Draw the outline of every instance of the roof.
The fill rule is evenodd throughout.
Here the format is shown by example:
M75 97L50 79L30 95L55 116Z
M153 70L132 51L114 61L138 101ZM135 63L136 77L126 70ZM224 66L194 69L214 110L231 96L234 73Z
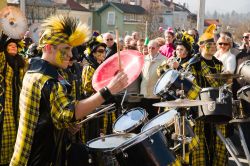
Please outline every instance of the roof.
M97 10L97 12L101 12L107 8L111 6L112 6L117 9L124 13L139 14L145 14L146 12L146 11L143 7L136 5L125 4L119 3L110 2L108 3L107 3L103 6Z
M51 0L26 0L26 4L32 6L36 5L37 6L52 7L54 7L58 5L58 4L54 2Z
M66 9L80 11L89 11L89 10L82 6L78 3L73 0L67 0L66 4L62 3L57 3L52 1L54 0L26 0L26 4L31 6L36 5L36 6L51 7L56 7L62 9Z
M204 22L204 26L208 26L212 24L214 24L218 26L219 25L220 25L219 19L205 19Z
M174 6L174 11L185 11L189 13L192 13L184 6L173 2ZM171 2L169 1L164 0L166 1L160 1L163 3L167 6L170 6L171 4Z
M66 5L68 5L71 10L82 11L90 11L88 9L82 6L78 3L73 0L67 0Z

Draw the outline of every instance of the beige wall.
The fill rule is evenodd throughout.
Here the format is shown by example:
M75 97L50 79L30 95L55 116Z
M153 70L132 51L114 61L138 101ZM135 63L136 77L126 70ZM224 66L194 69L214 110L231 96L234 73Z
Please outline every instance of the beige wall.
M57 14L68 15L68 16L73 17L80 20L83 23L87 24L92 32L92 28L93 16L92 12L75 11L71 10L57 10Z

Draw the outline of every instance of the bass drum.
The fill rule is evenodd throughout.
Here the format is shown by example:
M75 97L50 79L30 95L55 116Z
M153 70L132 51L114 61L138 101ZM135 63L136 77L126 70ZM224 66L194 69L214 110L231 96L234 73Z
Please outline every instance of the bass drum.
M238 67L237 74L239 74L243 76L243 78L237 80L239 80L239 82L242 82L242 80L246 82L248 84L250 84L250 71L249 73L250 69L250 60L248 60L244 62Z
M164 134L163 135L162 127L158 126L153 127L139 134L135 137L124 143L118 147L113 150L113 154L115 155L118 162L120 166L164 166L174 164L172 165L177 164L178 160L176 160L176 158L173 152L168 148L167 141Z
M136 136L136 134L126 133L122 134L114 134L96 138L88 142L87 143L86 145L88 149L90 158L89 157L89 162L91 166L119 166L116 159L115 158L112 154L111 151L115 148L132 138Z

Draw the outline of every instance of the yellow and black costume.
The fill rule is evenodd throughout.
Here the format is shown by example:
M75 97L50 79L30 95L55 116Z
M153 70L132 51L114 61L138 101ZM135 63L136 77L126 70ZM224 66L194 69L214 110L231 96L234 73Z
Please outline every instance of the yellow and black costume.
M217 126L225 137L226 135L226 125L219 125L210 123L206 123L200 120L196 120L194 129L194 133L198 136L199 140L199 144L195 151L192 152L191 157L191 165L196 166L223 166L227 164L227 153L226 148L222 141L219 138L216 133L216 128ZM200 60L190 66L191 71L194 77L195 77L195 81L197 85L203 88L210 87L219 87L221 83L216 80L212 78L204 77L210 74L221 73L223 64L213 56L211 60L206 59L200 55ZM200 39L201 44L208 42L214 43L213 36L209 33L205 32Z
M17 132L20 113L18 108L19 96L21 90L22 82L25 70L25 62L21 55L18 54L14 55L8 55L7 48L8 44L13 42L17 44L18 51L22 50L22 45L23 45L22 41L8 38L4 33L0 38L1 42L0 43L0 98L0 165L8 165L10 162L13 153L16 137Z
M74 124L76 120L74 114L76 101L72 99L72 97L68 96L66 87L59 78L58 70L59 69L42 59L32 59L28 70L24 77L23 86L21 91L19 107L20 105L20 120L15 148L10 165L12 166L29 165L59 165L61 166L66 165L66 159L65 155L66 151L65 136L65 132L64 128L67 128L70 124ZM39 42L39 47L43 47L47 44L57 45L60 44L68 44L72 46L76 46L82 44L88 36L88 28L84 25L69 17L57 16L53 16L44 21L43 25L44 31Z
M100 46L106 48L106 44L104 42L103 44L103 39L101 35L100 35L96 32L94 32L92 37L90 41L86 43L86 48L85 52L84 52L86 56L87 64L83 66L82 75L82 81L84 93L86 97L93 95L95 92L92 85L92 78L94 74L94 73L99 66L100 65L97 61L93 54L98 48ZM113 133L112 132L112 124L115 122L116 118L115 112L110 113L107 112L92 120L85 124L85 131L86 141L88 141L92 139L100 136L100 134L104 134L104 135Z

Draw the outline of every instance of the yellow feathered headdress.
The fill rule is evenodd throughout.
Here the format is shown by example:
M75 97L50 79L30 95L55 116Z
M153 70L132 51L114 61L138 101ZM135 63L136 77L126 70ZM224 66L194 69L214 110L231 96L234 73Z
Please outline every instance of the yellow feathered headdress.
M45 46L45 44L50 44L54 45L63 44L68 44L74 47L80 45L89 40L90 33L89 29L87 25L83 24L75 19L65 16L59 15L57 16L52 16L45 20L42 26L43 33L39 41L39 47L41 48Z
M211 24L205 31L201 36L199 39L199 45L203 44L205 41L214 41L214 33L213 35L215 28L216 30L216 25L215 24Z

